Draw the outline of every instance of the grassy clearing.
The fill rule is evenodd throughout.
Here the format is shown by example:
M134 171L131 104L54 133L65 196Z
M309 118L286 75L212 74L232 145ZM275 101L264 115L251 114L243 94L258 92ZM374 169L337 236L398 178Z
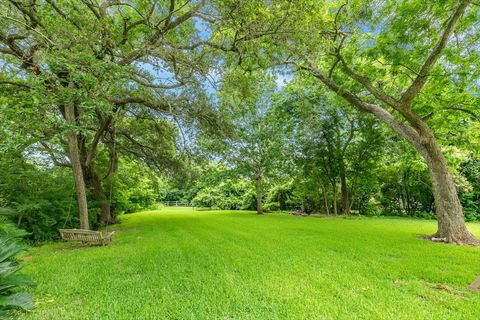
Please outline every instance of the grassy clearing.
M185 208L173 210L167 208L159 211L139 213L123 217L121 224L112 228L119 231L111 246L64 250L68 245L63 243L49 244L33 250L32 255L26 262L25 272L31 275L39 285L33 290L38 306L33 313L21 317L25 319L298 319L480 319L480 293L470 292L464 289L480 272L480 249L432 243L417 239L414 235L432 233L435 228L435 222L403 219L374 219L308 218L279 215L256 216L253 212L206 211L198 212ZM480 236L480 225L474 223L470 228Z

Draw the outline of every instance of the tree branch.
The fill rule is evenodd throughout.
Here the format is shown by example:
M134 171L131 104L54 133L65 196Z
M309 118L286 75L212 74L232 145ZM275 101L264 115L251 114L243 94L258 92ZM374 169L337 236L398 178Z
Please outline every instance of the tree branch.
M23 22L11 17L0 14L0 17L2 17L4 18L18 23L29 29L35 33L36 33L42 37L48 42L53 45L55 45L55 43L44 34L39 31L31 26L28 25L24 23Z
M85 166L88 167L90 166L92 162L100 139L105 132L108 128L112 120L112 116L107 117L104 121L103 121L99 129L97 130L93 139L86 158L85 162Z
M72 19L59 8L53 0L46 0L47 4L48 2L54 10L67 21L69 22L76 27L77 30L81 31L82 29L75 20Z
M71 167L71 165L72 164L59 161L56 155L55 154L56 151L50 147L47 143L43 141L39 141L39 142L47 153L48 153L54 165L60 167Z
M449 38L454 31L459 21L471 0L462 0L453 13L449 18L446 26L441 37L434 47L432 51L425 61L417 76L406 91L405 91L400 99L400 104L410 106L413 100L424 86L427 80L428 75L440 57L444 48L445 48Z
M423 156L427 158L429 157L425 149L420 143L421 139L417 131L413 128L400 121L395 120L392 114L380 106L362 101L358 96L347 90L341 89L339 85L325 75L317 68L313 66L310 62L306 61L307 65L296 65L301 69L309 72L333 91L356 107L360 110L365 112L372 113L374 116L387 125L401 136L412 144Z
M395 99L374 86L367 77L361 75L356 72L351 68L348 65L342 56L338 55L338 58L341 62L344 69L349 76L356 81L361 84L374 96L378 99L391 106L397 109L401 108L400 103Z
M153 49L160 38L170 30L174 28L183 23L194 16L197 11L204 6L205 0L201 0L200 2L187 12L174 20L169 22L165 24L163 28L157 30L142 47L135 50L119 61L119 65L128 65L145 55L149 53L149 51ZM167 15L166 22L170 19Z
M171 84L155 84L144 80L139 77L134 77L132 80L142 85L150 88L165 89L171 89L178 88L186 84L184 83L186 82L181 81L177 83Z
M454 105L455 106L452 106L444 108L444 110L460 111L468 114L474 118L475 120L480 121L480 115L479 115L472 111L468 109L464 108L458 107Z
M10 85L22 87L27 88L31 88L33 87L29 84L17 81L0 80L0 85Z
M113 97L108 100L111 102L119 105L136 104L141 104L145 106L155 110L164 112L170 109L168 105L167 104L163 104L157 101L155 101L140 97L130 97L126 96L128 97Z

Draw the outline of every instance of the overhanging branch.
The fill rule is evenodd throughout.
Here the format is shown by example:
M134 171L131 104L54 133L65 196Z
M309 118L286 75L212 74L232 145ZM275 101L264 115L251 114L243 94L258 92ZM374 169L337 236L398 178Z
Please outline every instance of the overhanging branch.
M441 37L434 47L432 51L425 61L415 79L403 94L400 100L401 104L410 106L413 100L424 86L430 72L440 57L450 37L456 28L461 17L471 1L469 0L462 0L449 18L446 26Z

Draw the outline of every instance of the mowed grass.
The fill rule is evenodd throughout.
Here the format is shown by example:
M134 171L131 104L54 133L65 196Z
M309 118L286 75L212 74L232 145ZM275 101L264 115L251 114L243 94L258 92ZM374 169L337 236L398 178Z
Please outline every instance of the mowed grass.
M22 315L23 319L296 319L480 319L480 294L466 290L466 286L480 274L480 249L433 243L418 239L415 235L432 233L435 229L435 221L375 218L308 218L277 214L258 216L252 212L218 211L194 211L190 208L166 210L143 212L124 216L120 225L108 229L117 229L117 235L110 246L66 250L71 244L57 243L35 248L26 262L24 271L38 283L33 291L37 304L35 312ZM473 224L469 227L480 237L480 225Z

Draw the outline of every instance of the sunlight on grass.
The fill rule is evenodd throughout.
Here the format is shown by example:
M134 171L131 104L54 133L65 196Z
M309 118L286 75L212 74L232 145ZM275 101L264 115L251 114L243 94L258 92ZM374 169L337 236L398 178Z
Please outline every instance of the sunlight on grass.
M32 257L25 262L25 272L33 277L39 286L33 290L38 308L21 319L480 319L480 294L467 291L466 287L480 272L480 249L432 243L415 238L417 234L427 234L435 231L435 222L401 219L295 217L282 214L258 216L252 212L216 211L195 211L191 208L167 208L157 211L145 212L124 216L121 224L108 228L118 232L111 246L66 250L71 244L60 243L50 244L33 250ZM471 229L480 236L479 224L471 224Z

